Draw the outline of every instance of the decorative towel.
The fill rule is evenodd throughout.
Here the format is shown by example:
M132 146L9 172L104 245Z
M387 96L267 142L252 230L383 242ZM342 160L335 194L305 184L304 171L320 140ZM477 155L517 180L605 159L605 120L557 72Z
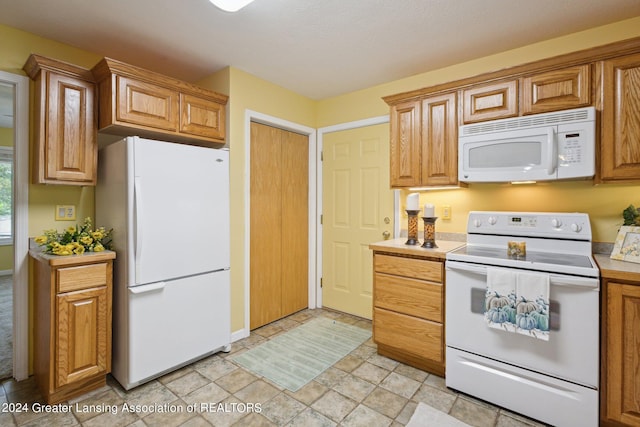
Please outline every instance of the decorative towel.
M541 274L517 272L516 291L517 298L516 309L516 332L528 336L547 341L549 340L549 301L550 283L548 274Z
M492 268L487 268L487 286L485 300L485 321L489 327L511 332L515 332L516 326L516 281L517 277L515 272L508 270Z

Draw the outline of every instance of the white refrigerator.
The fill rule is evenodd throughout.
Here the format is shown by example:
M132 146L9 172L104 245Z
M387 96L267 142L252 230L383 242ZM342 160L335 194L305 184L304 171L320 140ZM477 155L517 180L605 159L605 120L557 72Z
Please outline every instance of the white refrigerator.
M113 242L117 257L114 263L113 336L112 374L126 390L213 353L230 349L230 311L229 154L227 150L209 148L131 137L105 146L99 152L98 182L96 190L96 224L113 229Z

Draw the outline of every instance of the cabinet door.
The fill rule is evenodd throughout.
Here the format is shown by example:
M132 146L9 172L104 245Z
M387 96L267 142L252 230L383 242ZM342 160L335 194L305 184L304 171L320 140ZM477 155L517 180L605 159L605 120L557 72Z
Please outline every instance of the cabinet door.
M518 93L517 80L511 80L503 82L493 83L485 85L471 87L462 91L463 115L463 123L469 123L518 116Z
M609 282L607 286L607 317L606 334L607 358L606 362L607 376L606 396L607 402L606 418L629 425L640 426L640 286L627 285Z
M591 76L589 63L584 65L555 70L522 78L522 114L530 114L547 112L580 107L589 105L591 101L590 95L591 89L590 82Z
M58 328L56 336L55 386L60 387L100 373L105 373L109 372L110 335L108 327L111 311L108 300L107 287L100 287L81 291L60 294L56 295L57 305Z
M180 127L179 131L182 133L223 141L225 136L225 106L210 100L186 94L180 94Z
M94 83L64 75L46 71L46 110L44 114L44 140L39 141L39 169L36 174L38 183L75 183L85 185L95 185L97 162L97 131L94 106L96 89Z
M391 107L390 127L391 132L390 141L390 175L391 187L407 187L420 185L421 181L420 172L420 101L408 101Z
M600 78L602 102L601 125L601 179L606 180L640 180L640 123L640 54L635 54L604 61L599 64L601 74Z
M116 76L117 95L116 112L117 121L163 130L177 132L178 128L178 120L179 98L178 92L163 87L122 76Z
M457 150L457 131L458 127L456 109L456 93L451 93L427 98L422 101L422 127L421 138L422 142L421 167L421 185L429 186L454 185L458 183L457 171L458 167Z

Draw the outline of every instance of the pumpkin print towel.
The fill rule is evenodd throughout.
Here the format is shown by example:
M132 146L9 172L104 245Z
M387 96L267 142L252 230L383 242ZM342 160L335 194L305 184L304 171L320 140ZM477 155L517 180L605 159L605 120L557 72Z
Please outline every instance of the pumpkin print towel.
M525 273L517 273L516 292L517 299L516 306L516 332L528 336L547 341L549 340L549 275L545 274Z
M516 326L516 273L512 271L508 270L492 268L487 268L487 286L485 300L485 321L489 327L511 332L515 332Z

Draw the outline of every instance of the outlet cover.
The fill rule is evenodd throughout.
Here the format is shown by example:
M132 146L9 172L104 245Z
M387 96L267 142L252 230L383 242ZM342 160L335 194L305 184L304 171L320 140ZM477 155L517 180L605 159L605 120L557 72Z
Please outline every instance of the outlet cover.
M55 212L55 221L76 221L76 205L56 205Z
M449 205L444 205L442 209L443 209L443 213L442 216L443 220L450 220L451 218L451 206Z

